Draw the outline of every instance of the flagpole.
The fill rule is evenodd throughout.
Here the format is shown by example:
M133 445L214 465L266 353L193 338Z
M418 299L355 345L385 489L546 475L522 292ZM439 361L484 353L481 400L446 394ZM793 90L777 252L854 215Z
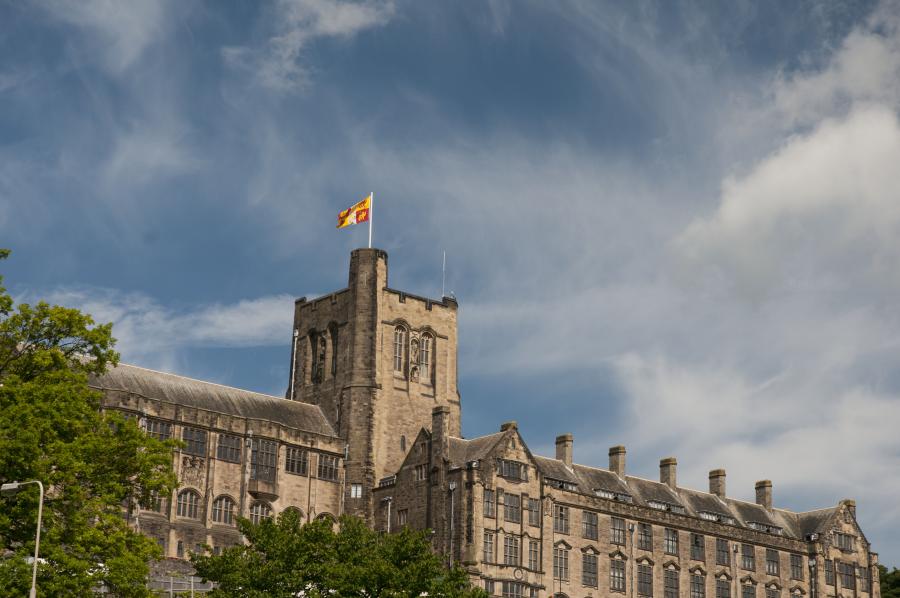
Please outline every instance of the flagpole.
M370 200L369 223L369 233L368 246L371 250L372 246L372 225L374 214L374 192L370 192Z

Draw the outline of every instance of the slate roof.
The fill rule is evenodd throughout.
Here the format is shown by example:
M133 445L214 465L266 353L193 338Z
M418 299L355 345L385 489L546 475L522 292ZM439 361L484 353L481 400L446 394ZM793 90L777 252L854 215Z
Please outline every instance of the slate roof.
M121 391L136 394L143 397L224 414L279 423L288 427L332 437L337 437L334 430L318 406L264 394L184 377L120 363L117 367L111 368L103 376L92 378L90 386L99 390Z
M485 458L489 454L504 435L505 431L496 433L472 439L465 439L454 437L449 438L450 447L450 463L451 467L463 467L468 462Z

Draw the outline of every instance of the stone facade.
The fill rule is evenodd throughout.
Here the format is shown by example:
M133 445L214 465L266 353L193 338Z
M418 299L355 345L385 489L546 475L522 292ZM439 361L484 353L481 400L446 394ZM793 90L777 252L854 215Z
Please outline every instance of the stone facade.
M179 557L205 543L217 548L241 541L226 512L253 518L272 516L288 508L298 508L305 520L351 513L362 517L377 529L392 533L404 527L432 530L434 549L466 568L474 582L497 596L618 596L625 598L879 598L877 557L857 524L855 502L846 500L833 507L799 514L774 507L771 481L757 482L755 504L727 497L724 470L711 470L709 492L686 489L677 484L677 460L668 457L660 462L660 480L653 481L627 475L625 447L610 448L608 469L572 463L574 439L568 433L557 437L555 458L532 455L513 422L504 423L496 434L472 439L462 438L457 380L457 303L453 298L427 299L389 288L387 253L376 249L358 249L351 254L348 288L311 300L301 298L295 303L290 375L285 399L122 365L91 383L104 392L104 406L138 417L148 433L182 439L187 445L174 456L181 487L154 505L131 505L128 516L134 525L164 545L168 556Z

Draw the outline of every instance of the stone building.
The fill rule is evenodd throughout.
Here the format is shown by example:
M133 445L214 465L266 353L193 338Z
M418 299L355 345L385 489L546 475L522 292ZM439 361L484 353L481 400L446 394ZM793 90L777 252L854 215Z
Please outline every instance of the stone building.
M709 492L679 487L675 458L661 460L659 482L627 475L625 447L610 448L608 469L573 463L573 436L557 436L555 458L532 455L513 422L504 423L496 434L472 439L462 438L456 363L457 302L448 296L435 301L389 288L386 252L362 248L351 253L348 287L313 300L299 299L295 304L290 373L285 399L122 365L92 383L104 393L104 406L137 416L149 434L181 439L186 445L174 458L181 485L173 494L129 511L131 523L160 542L170 557L180 557L206 543L215 550L241 541L233 524L236 514L256 520L298 508L305 520L351 513L362 517L377 529L392 532L405 526L432 530L435 550L466 567L475 583L494 595L555 597L616 596L646 598L879 598L877 557L857 523L855 501L845 500L833 507L800 513L774 507L771 481L757 482L755 504L726 496L724 470L711 470Z

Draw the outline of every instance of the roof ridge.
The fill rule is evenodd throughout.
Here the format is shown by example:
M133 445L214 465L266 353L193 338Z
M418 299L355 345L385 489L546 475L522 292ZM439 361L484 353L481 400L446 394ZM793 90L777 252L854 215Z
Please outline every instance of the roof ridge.
M205 385L213 386L255 394L267 398L281 400L292 400L281 397L248 389L216 383L169 372L162 371L126 363L120 363L113 367L125 366L141 370L187 380ZM298 401L292 401L301 404L309 405L315 407L315 405Z

